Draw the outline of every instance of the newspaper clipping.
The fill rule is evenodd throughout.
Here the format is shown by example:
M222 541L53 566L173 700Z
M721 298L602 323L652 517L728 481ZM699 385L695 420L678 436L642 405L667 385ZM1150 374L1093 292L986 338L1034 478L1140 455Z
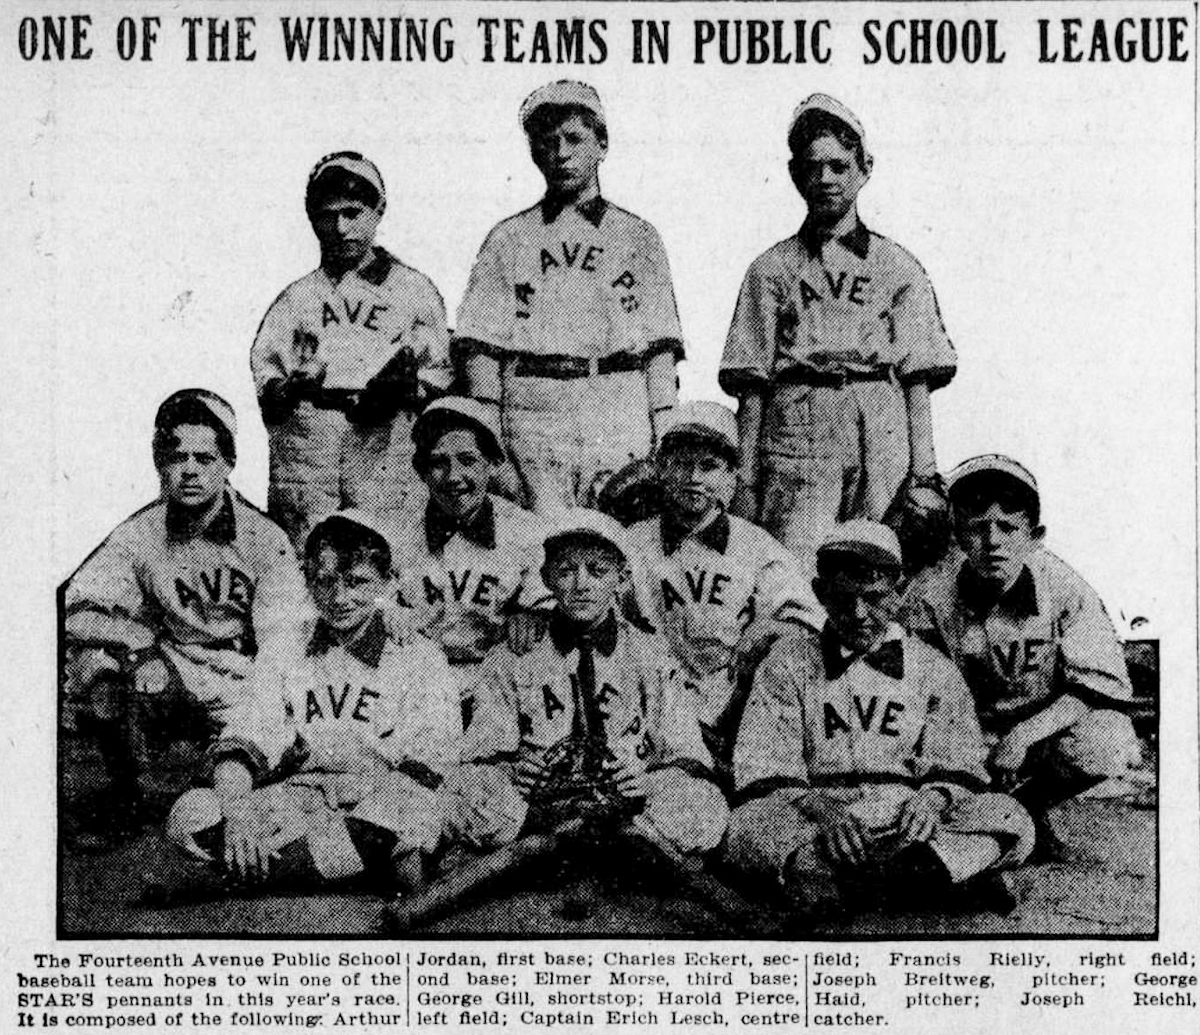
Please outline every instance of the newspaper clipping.
M13 0L0 13L10 261L4 280L5 655L0 1029L217 1031L784 1030L1195 1032L1200 1024L1200 806L1197 763L1197 8L1195 2L749 3L498 2Z

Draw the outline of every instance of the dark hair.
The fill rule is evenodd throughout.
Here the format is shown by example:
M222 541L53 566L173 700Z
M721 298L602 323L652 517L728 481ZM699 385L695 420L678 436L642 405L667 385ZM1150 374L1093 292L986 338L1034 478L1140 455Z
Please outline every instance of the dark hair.
M1026 515L1032 528L1040 525L1040 499L1038 493L1008 475L983 471L966 477L954 487L950 494L951 504L956 518L985 511L994 504L1007 513L1022 513Z
M309 537L305 546L305 565L308 570L312 570L322 549L327 548L333 549L338 556L339 570L344 571L363 561L372 565L381 576L386 578L391 570L391 550L387 541L381 534L356 523L334 515L320 522Z
M812 110L800 117L790 131L788 139L788 147L794 161L801 161L802 153L809 143L821 136L831 135L848 150L853 151L858 166L863 172L867 172L867 160L861 137L846 123L827 112L820 110Z
M182 425L195 425L209 427L214 431L217 447L226 462L232 466L236 461L236 449L232 433L203 403L193 398L184 398L164 404L157 416L152 445L155 465L162 467L170 453L177 448L179 443L176 429Z
M899 567L872 562L858 554L848 550L823 550L818 552L816 568L818 579L828 582L840 573L853 580L866 583L882 578L894 583L901 577L902 571Z
M306 188L305 207L310 219L319 207L331 198L342 197L359 202L370 208L376 208L380 201L380 193L374 185L359 175L335 164L310 180ZM363 162L367 161L359 152L345 151L331 154L322 159L320 165L340 157Z
M482 455L491 462L498 465L504 462L505 457L490 433L476 422L466 417L447 411L439 411L436 416L430 416L414 444L413 467L422 478L428 471L431 451L446 433L457 430L466 430L471 432Z
M602 145L607 146L608 138L606 124L590 109L578 104L544 104L537 107L524 122L524 129L531 143L536 137L574 116L578 116L584 124L591 130Z

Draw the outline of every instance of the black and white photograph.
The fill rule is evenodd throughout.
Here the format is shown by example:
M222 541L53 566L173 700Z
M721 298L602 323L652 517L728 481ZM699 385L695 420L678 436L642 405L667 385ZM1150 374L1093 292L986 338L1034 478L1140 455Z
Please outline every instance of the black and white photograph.
M837 942L1069 939L1131 943L1196 930L1196 7L1192 4L258 3L95 6L86 25L47 7L5 14L12 180L21 194L11 308L6 524L23 568L12 589L45 621L12 630L30 676L14 685L11 852L22 838L46 860L21 882L57 939L586 939Z

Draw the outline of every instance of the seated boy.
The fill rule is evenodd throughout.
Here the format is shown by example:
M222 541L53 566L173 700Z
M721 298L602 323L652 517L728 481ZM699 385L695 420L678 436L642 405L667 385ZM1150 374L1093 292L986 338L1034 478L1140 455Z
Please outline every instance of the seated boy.
M1122 711L1133 695L1120 642L1096 592L1071 567L1042 547L1039 491L1035 477L1017 461L997 454L967 459L949 474L948 485L957 539L966 559L928 570L910 586L902 619L909 628L945 651L959 667L973 693L984 730L994 740L989 763L1001 786L1010 787L1038 824L1039 854L1053 855L1060 847L1046 817L1047 810L1137 763L1140 752L1130 719Z
M631 544L647 562L654 621L682 664L684 680L697 691L700 721L708 744L719 764L728 767L744 697L737 692L739 669L752 669L776 635L792 627L779 621L815 620L816 603L800 584L800 570L792 555L767 532L727 512L736 485L737 437L736 419L731 410L717 403L703 402L682 405L664 434L657 455L658 478L663 490L662 515L635 524L627 531Z
M735 748L736 806L729 825L728 858L733 865L778 887L804 911L853 908L855 890L879 892L898 907L970 899L950 893L977 875L1020 864L1033 846L1032 822L1018 803L1005 795L987 792L986 750L968 689L948 659L894 624L902 560L894 532L874 522L855 520L836 527L819 546L814 589L829 618L820 634L806 629L777 641L757 672ZM1013 905L1005 890L984 883L972 888L1004 895L1006 909Z
M720 843L727 821L727 805L717 785L693 708L685 697L669 647L657 637L635 627L619 613L617 602L629 579L630 554L622 527L607 516L588 510L565 511L546 540L542 577L556 599L547 634L522 656L501 645L487 658L476 691L476 712L465 737L464 764L450 781L458 799L453 821L461 837L475 848L489 848L515 839L524 828L536 829L580 813L591 802L636 815L634 822L683 852L706 852Z
M457 757L461 733L457 698L449 671L437 647L419 638L401 647L389 640L381 611L388 604L391 556L386 539L366 514L344 510L319 521L307 539L305 565L320 616L306 658L260 673L254 693L208 752L212 786L186 792L173 807L167 822L167 839L195 858L213 863L227 875L245 882L308 886L355 876L365 871L408 887L421 882L424 856L436 850L443 836L444 812L439 786Z
M489 481L505 457L494 412L476 400L447 396L428 405L413 425L414 466L428 488L430 497L418 512L410 512L397 533L398 602L406 623L420 628L440 644L454 670L469 718L469 693L486 652L506 637L518 647L541 627L550 598L538 575L545 524L540 517L488 492Z

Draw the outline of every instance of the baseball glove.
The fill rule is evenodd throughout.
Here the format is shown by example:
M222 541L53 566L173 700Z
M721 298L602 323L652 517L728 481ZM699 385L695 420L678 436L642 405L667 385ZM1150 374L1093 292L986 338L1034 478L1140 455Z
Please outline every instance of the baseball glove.
M951 532L949 504L944 482L940 475L916 476L910 474L905 480L883 519L883 523L892 528L900 543L907 572L911 574L939 560L949 548Z
M648 459L638 459L631 462L610 476L597 495L596 508L614 518L626 526L655 515L661 510L662 496L655 463Z

